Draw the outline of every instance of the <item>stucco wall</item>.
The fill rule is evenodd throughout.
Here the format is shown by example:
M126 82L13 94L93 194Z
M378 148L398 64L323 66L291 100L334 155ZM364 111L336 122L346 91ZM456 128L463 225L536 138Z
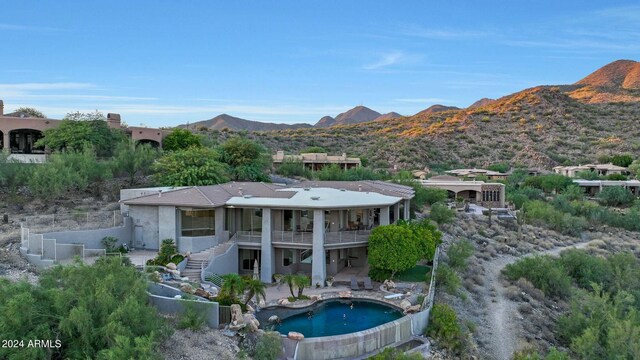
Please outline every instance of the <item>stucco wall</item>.
M227 250L224 254L218 256L213 260L209 266L204 269L201 274L203 280L206 275L214 273L220 275L224 275L230 273L237 273L239 268L238 267L238 248L237 243L233 243Z
M393 343L409 339L412 335L411 317L406 316L397 320L381 325L377 327L359 332L343 335L313 338L306 338L300 341L298 346L296 359L343 359L354 358L379 349Z
M199 252L214 246L218 243L217 236L186 237L182 236L178 238L178 251L184 253L189 252L194 253Z
M211 302L202 298L198 301L181 299L176 299L174 295L186 295L179 290L162 284L150 283L148 287L148 291L150 303L161 313L166 314L181 314L185 311L187 303L195 307L206 319L207 325L212 328L217 329L219 324L219 304L215 302Z
M101 242L102 238L110 236L119 239L115 246L118 246L122 244L130 244L132 239L132 222L131 218L125 217L123 219L123 226L119 227L105 229L91 230L70 231L43 233L44 239L55 239L57 244L84 244L86 249L105 249ZM59 255L57 260L60 260Z
M142 248L155 250L159 249L158 226L158 207L154 206L146 206L136 205L129 207L129 216L133 219L134 233L133 246L136 248ZM141 239L136 237L140 235ZM142 230L138 232L138 228Z

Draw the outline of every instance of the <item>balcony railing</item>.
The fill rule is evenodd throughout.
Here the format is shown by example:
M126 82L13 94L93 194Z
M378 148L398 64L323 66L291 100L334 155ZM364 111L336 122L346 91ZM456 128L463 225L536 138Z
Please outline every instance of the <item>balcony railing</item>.
M330 245L346 243L358 243L367 242L371 231L369 230L346 230L348 231L325 232L325 245ZM301 244L313 244L313 232L281 231L273 231L271 238L272 243ZM262 233L258 232L240 231L234 235L233 239L238 242L253 243L261 243L261 239Z

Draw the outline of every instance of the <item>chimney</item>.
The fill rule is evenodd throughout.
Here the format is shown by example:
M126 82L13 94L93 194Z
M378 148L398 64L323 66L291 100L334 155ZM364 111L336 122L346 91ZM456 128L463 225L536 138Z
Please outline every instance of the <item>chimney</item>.
M111 128L117 129L121 128L121 119L120 114L110 113L107 114L107 119L108 127Z
M3 116L4 114L4 104L2 100L0 100L0 116Z
M162 194L162 189L158 190L158 197L160 198Z

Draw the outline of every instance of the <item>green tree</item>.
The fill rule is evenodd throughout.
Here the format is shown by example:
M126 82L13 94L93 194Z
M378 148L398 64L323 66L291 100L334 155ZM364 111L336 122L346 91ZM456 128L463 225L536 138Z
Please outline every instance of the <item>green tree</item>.
M301 275L296 275L293 280L294 285L297 289L297 297L298 299L302 298L303 294L303 291L305 287L309 287L311 284L310 278L308 276L300 274Z
M129 185L134 185L136 175L142 175L149 174L151 171L153 163L158 156L158 151L148 144L138 144L133 140L121 142L116 148L115 155L113 159L113 166L116 171L126 174L129 178Z
M238 295L244 291L245 287L245 283L240 275L234 273L230 273L222 276L223 282L220 292L224 295L229 297L234 300L234 302L238 303Z
M121 130L109 128L106 121L102 113L96 111L93 113L82 113L78 112L68 114L57 127L45 130L41 139L37 141L36 146L44 146L51 150L58 151L64 150L77 152L82 151L87 147L92 147L96 152L99 157L111 156L114 148L116 144L125 139L125 135Z
M0 359L64 359L91 358L102 359L129 358L156 358L160 356L156 350L159 343L167 337L169 330L164 320L148 302L147 284L142 275L132 266L124 266L119 258L101 258L91 267L78 262L72 265L55 267L42 273L38 285L31 285L25 282L13 283L0 278L0 337L4 339L41 339L60 340L61 348L0 348Z
M456 352L460 350L462 345L462 331L459 325L456 313L449 305L443 304L435 304L432 309L430 315L430 322L426 330L426 334L438 340L438 343L448 349Z
M32 107L21 107L15 110L16 113L21 113L26 114L30 117L39 118L46 118L46 115L44 114L40 111Z
M612 157L610 161L613 165L624 167L627 167L632 164L633 160L633 157L629 154L617 154Z
M511 168L509 163L503 162L499 163L495 163L487 167L488 170L499 172L502 173L507 173L510 169Z
M175 129L163 139L162 144L163 150L168 151L173 151L184 150L190 147L202 147L201 138L197 135L186 129L177 128Z
M455 210L449 208L445 205L441 203L432 204L429 215L429 218L434 221L440 225L452 222L455 217Z
M266 285L259 280L251 278L245 281L244 288L247 292L244 304L247 305L255 295L256 299L256 303L259 303L260 298L266 300Z
M291 295L291 297L295 298L294 290L293 290L295 286L295 279L297 275L293 274L286 274L283 279L283 280L287 285L290 291Z
M628 168L629 172L635 176L637 178L639 178L640 176L640 160L636 160L631 163Z
M229 139L222 144L220 148L221 154L220 159L229 166L230 171L230 175L233 180L250 181L262 181L266 182L270 181L266 171L270 164L270 158L265 148L256 142L242 137L237 136Z
M429 205L432 205L439 202L443 202L447 200L448 196L448 194L447 190L435 188L425 188L424 191L424 202Z
M294 177L292 176L302 177L310 179L312 175L310 170L305 167L302 161L289 160L285 160L282 164L277 167L276 172L277 174L288 177Z
M396 273L413 267L420 258L421 254L415 234L411 230L405 226L395 225L378 226L372 230L369 240L368 261L372 268L390 271L392 279Z
M218 161L219 157L218 153L214 150L206 148L191 147L191 148L166 153L154 163L153 169L156 171L154 178L157 183L164 186L198 186L219 184L228 181L227 168L224 164Z
M625 188L621 186L608 186L610 187L605 187L598 193L597 198L600 203L604 205L611 206L615 206L628 205L632 203L635 197L630 191Z

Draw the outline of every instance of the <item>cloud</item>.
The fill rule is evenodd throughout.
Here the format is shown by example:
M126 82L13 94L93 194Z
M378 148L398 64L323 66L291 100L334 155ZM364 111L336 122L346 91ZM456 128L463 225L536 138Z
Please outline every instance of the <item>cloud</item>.
M405 56L402 52L398 51L394 51L386 54L383 54L380 59L375 62L368 64L363 65L363 69L368 70L375 70L391 66L397 64L402 61Z
M62 90L83 89L94 88L95 85L88 83L64 82L56 82L54 83L22 83L4 84L0 83L0 91L27 91L50 90Z
M62 31L62 29L51 27L34 26L28 25L19 25L4 23L0 23L0 30L19 31L25 31L48 32L55 32Z
M484 37L491 35L491 32L470 30L452 29L438 29L426 28L416 25L412 25L401 28L400 32L402 35L423 38L443 40L464 39Z

